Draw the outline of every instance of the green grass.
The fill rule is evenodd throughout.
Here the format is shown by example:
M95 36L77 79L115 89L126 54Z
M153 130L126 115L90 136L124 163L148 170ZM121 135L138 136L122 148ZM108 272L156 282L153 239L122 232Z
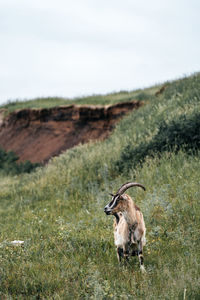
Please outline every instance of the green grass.
M2 299L108 299L183 299L185 294L185 299L199 299L199 271L200 189L200 154L198 146L189 153L183 145L176 152L172 147L160 152L157 147L154 152L143 157L142 163L137 164L136 158L123 156L125 149L140 146L155 140L164 121L171 128L172 124L179 124L184 114L187 120L200 109L200 74L170 83L164 93L158 97L152 95L146 105L124 118L117 126L111 137L103 142L90 143L76 147L51 160L46 167L38 168L34 173L12 177L8 176L0 178L0 224L1 228L0 245L0 294ZM138 181L146 185L146 193L139 189L130 189L129 193L140 207L143 212L147 229L147 244L144 250L145 263L147 272L144 276L139 270L138 260L134 257L127 266L119 266L114 247L112 226L113 218L105 215L103 209L110 199L108 193L116 191L121 184L130 180ZM11 246L9 242L16 239L25 240L24 248ZM120 173L116 167L119 161L124 165Z
M5 104L0 106L0 109L5 109L7 110L6 114L10 113L16 110L32 108L32 109L51 108L51 107L67 105L73 104L80 105L105 105L114 104L120 102L135 100L150 100L153 95L160 89L161 85L156 85L154 86L141 91L141 89L129 92L123 91L116 93L112 93L105 95L94 95L86 97L81 97L69 99L67 98L56 97L38 98L30 100L20 100L10 101Z

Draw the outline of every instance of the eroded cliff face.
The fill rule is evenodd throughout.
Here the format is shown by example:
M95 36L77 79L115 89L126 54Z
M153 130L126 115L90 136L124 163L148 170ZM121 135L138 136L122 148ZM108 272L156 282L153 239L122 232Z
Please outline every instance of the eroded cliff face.
M32 162L46 163L51 157L59 155L62 152L80 143L85 143L91 140L104 139L109 135L117 121L125 114L143 105L143 102L139 101L131 101L129 102L119 103L115 105L103 106L85 106L71 105L67 106L36 110L37 109L25 109L11 113L8 117L0 122L0 147L7 151L12 150L18 155L21 161L29 160Z

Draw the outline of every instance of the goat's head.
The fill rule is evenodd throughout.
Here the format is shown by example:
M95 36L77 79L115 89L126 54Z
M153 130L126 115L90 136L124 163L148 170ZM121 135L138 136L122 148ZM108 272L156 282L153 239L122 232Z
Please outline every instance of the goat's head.
M123 195L126 190L131 187L137 186L143 188L145 191L145 187L142 184L134 182L128 182L124 184L119 188L119 189L116 194L111 194L112 198L111 202L106 205L104 209L104 212L108 215L113 215L124 210L124 201L126 200L126 196L124 195Z

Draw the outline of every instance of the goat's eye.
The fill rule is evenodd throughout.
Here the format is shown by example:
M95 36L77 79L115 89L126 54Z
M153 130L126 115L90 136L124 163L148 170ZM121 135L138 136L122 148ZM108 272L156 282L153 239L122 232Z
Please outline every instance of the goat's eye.
M116 201L118 203L121 199L121 197L118 197Z

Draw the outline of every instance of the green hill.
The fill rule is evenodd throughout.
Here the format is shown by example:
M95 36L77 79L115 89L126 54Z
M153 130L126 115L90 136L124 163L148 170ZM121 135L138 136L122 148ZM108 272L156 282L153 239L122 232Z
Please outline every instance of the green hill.
M199 155L200 137L200 73L192 76L172 82L168 82L164 91L155 97L158 86L130 93L125 92L104 96L81 99L81 103L112 103L134 98L146 101L144 106L121 120L108 140L78 146L55 158L45 167L36 169L33 173L15 176L0 176L0 220L1 230L0 253L0 296L7 299L199 299L199 253L200 207L199 203L200 163ZM113 239L112 218L105 215L103 209L110 199L109 192L115 192L121 184L131 180L141 182L146 186L146 193L136 188L128 191L143 212L147 230L147 244L144 250L144 256L147 273L144 275L139 271L138 260L134 258L130 260L130 265L118 266ZM9 243L14 240L24 240L24 246L14 246ZM38 100L22 103L35 108ZM16 109L15 104L8 104L7 109ZM57 105L55 101L50 101L50 105ZM47 100L43 99L41 105Z

